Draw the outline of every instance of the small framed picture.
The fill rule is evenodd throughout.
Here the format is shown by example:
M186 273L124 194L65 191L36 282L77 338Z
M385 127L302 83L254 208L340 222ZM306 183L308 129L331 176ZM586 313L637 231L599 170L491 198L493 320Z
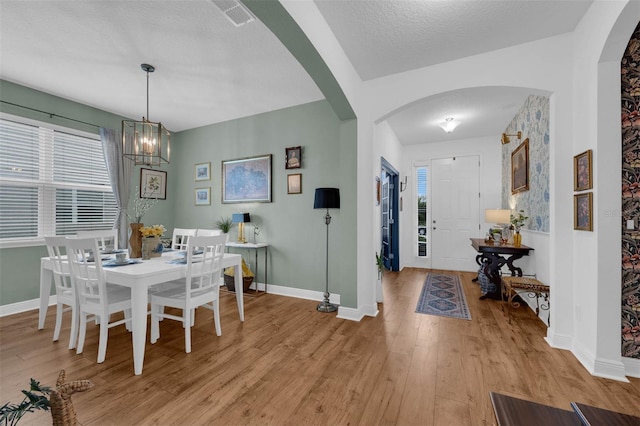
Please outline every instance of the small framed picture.
M593 187L592 176L592 150L588 150L580 154L574 156L574 191L580 191L590 189Z
M301 168L302 160L301 150L301 146L285 148L286 156L285 169L292 169Z
M211 204L210 191L210 187L206 187L208 188L196 188L195 191L195 205L198 206L209 205Z
M210 161L206 163L195 164L195 181L203 181L210 180L211 178L210 169L211 165Z
M287 177L287 194L302 194L302 174L289 174Z
M151 169L140 168L140 174L139 197L144 198L159 199L166 200L166 188L167 172Z
M530 190L529 189L529 139L527 138L511 153L511 170L512 194Z
M577 230L593 231L593 221L592 219L593 211L592 202L593 204L592 193L591 192L574 195L574 229Z

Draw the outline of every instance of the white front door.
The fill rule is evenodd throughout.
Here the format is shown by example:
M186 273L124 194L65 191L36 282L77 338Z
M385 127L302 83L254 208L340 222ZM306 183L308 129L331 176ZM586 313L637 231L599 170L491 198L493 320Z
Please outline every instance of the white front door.
M472 251L470 244L470 238L476 238L479 233L479 156L466 156L432 160L432 175L431 202L432 210L431 237L432 268L437 269L472 271L476 270L475 255Z

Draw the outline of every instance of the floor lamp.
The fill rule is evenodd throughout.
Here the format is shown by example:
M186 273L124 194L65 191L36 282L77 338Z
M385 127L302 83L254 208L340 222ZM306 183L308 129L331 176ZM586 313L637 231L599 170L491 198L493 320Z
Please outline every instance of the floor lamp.
M340 197L338 188L316 188L315 192L314 209L328 209L325 216L326 232L326 269L325 271L326 283L324 295L324 300L317 306L317 310L321 312L333 312L337 310L337 306L329 302L328 277L328 263L329 247L328 243L329 233L329 225L331 221L331 217L329 213L330 208L340 209Z

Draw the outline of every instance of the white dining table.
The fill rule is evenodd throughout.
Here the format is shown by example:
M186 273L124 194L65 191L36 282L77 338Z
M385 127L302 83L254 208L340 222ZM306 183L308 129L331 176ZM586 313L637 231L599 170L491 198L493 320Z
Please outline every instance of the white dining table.
M148 306L148 290L151 286L186 277L187 266L183 264L171 263L175 256L176 252L165 252L159 257L143 260L139 263L113 267L104 267L106 282L131 288L132 308L132 333L134 368L135 375L142 374L145 352ZM38 328L43 329L50 297L53 277L53 263L49 257L42 257L41 262L40 293L39 322ZM233 254L225 253L223 259L223 267L234 267L234 273L236 296L240 320L244 322L244 312L242 274L242 258L240 254Z

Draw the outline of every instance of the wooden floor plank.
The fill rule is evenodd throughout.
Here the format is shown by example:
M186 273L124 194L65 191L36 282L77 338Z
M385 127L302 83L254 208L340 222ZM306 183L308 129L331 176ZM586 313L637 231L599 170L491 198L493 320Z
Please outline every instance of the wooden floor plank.
M45 330L37 330L37 311L32 311L0 318L0 402L19 401L32 376L45 385L54 385L60 369L65 369L69 380L90 379L95 387L72 397L78 418L83 425L291 425L496 425L489 395L492 391L567 410L571 400L639 417L640 378L624 383L591 376L570 352L551 348L545 341L546 327L527 306L512 310L512 323L508 322L499 300L479 300L479 286L471 281L475 274L458 272L473 320L469 321L421 314L414 312L428 269L406 268L400 273L385 273L383 287L385 304L379 304L379 314L356 323L315 311L318 302L266 294L256 298L245 297L245 323L239 322L234 295L221 295L222 337L214 334L211 311L197 311L191 354L184 353L184 331L178 322L162 321L160 338L155 345L147 344L143 376L133 376L131 336L122 326L110 329L106 361L97 365L98 327L90 324L83 355L67 349L70 314L65 314L60 341L52 342L55 309L49 308ZM49 412L28 413L20 423L26 426L51 423Z

